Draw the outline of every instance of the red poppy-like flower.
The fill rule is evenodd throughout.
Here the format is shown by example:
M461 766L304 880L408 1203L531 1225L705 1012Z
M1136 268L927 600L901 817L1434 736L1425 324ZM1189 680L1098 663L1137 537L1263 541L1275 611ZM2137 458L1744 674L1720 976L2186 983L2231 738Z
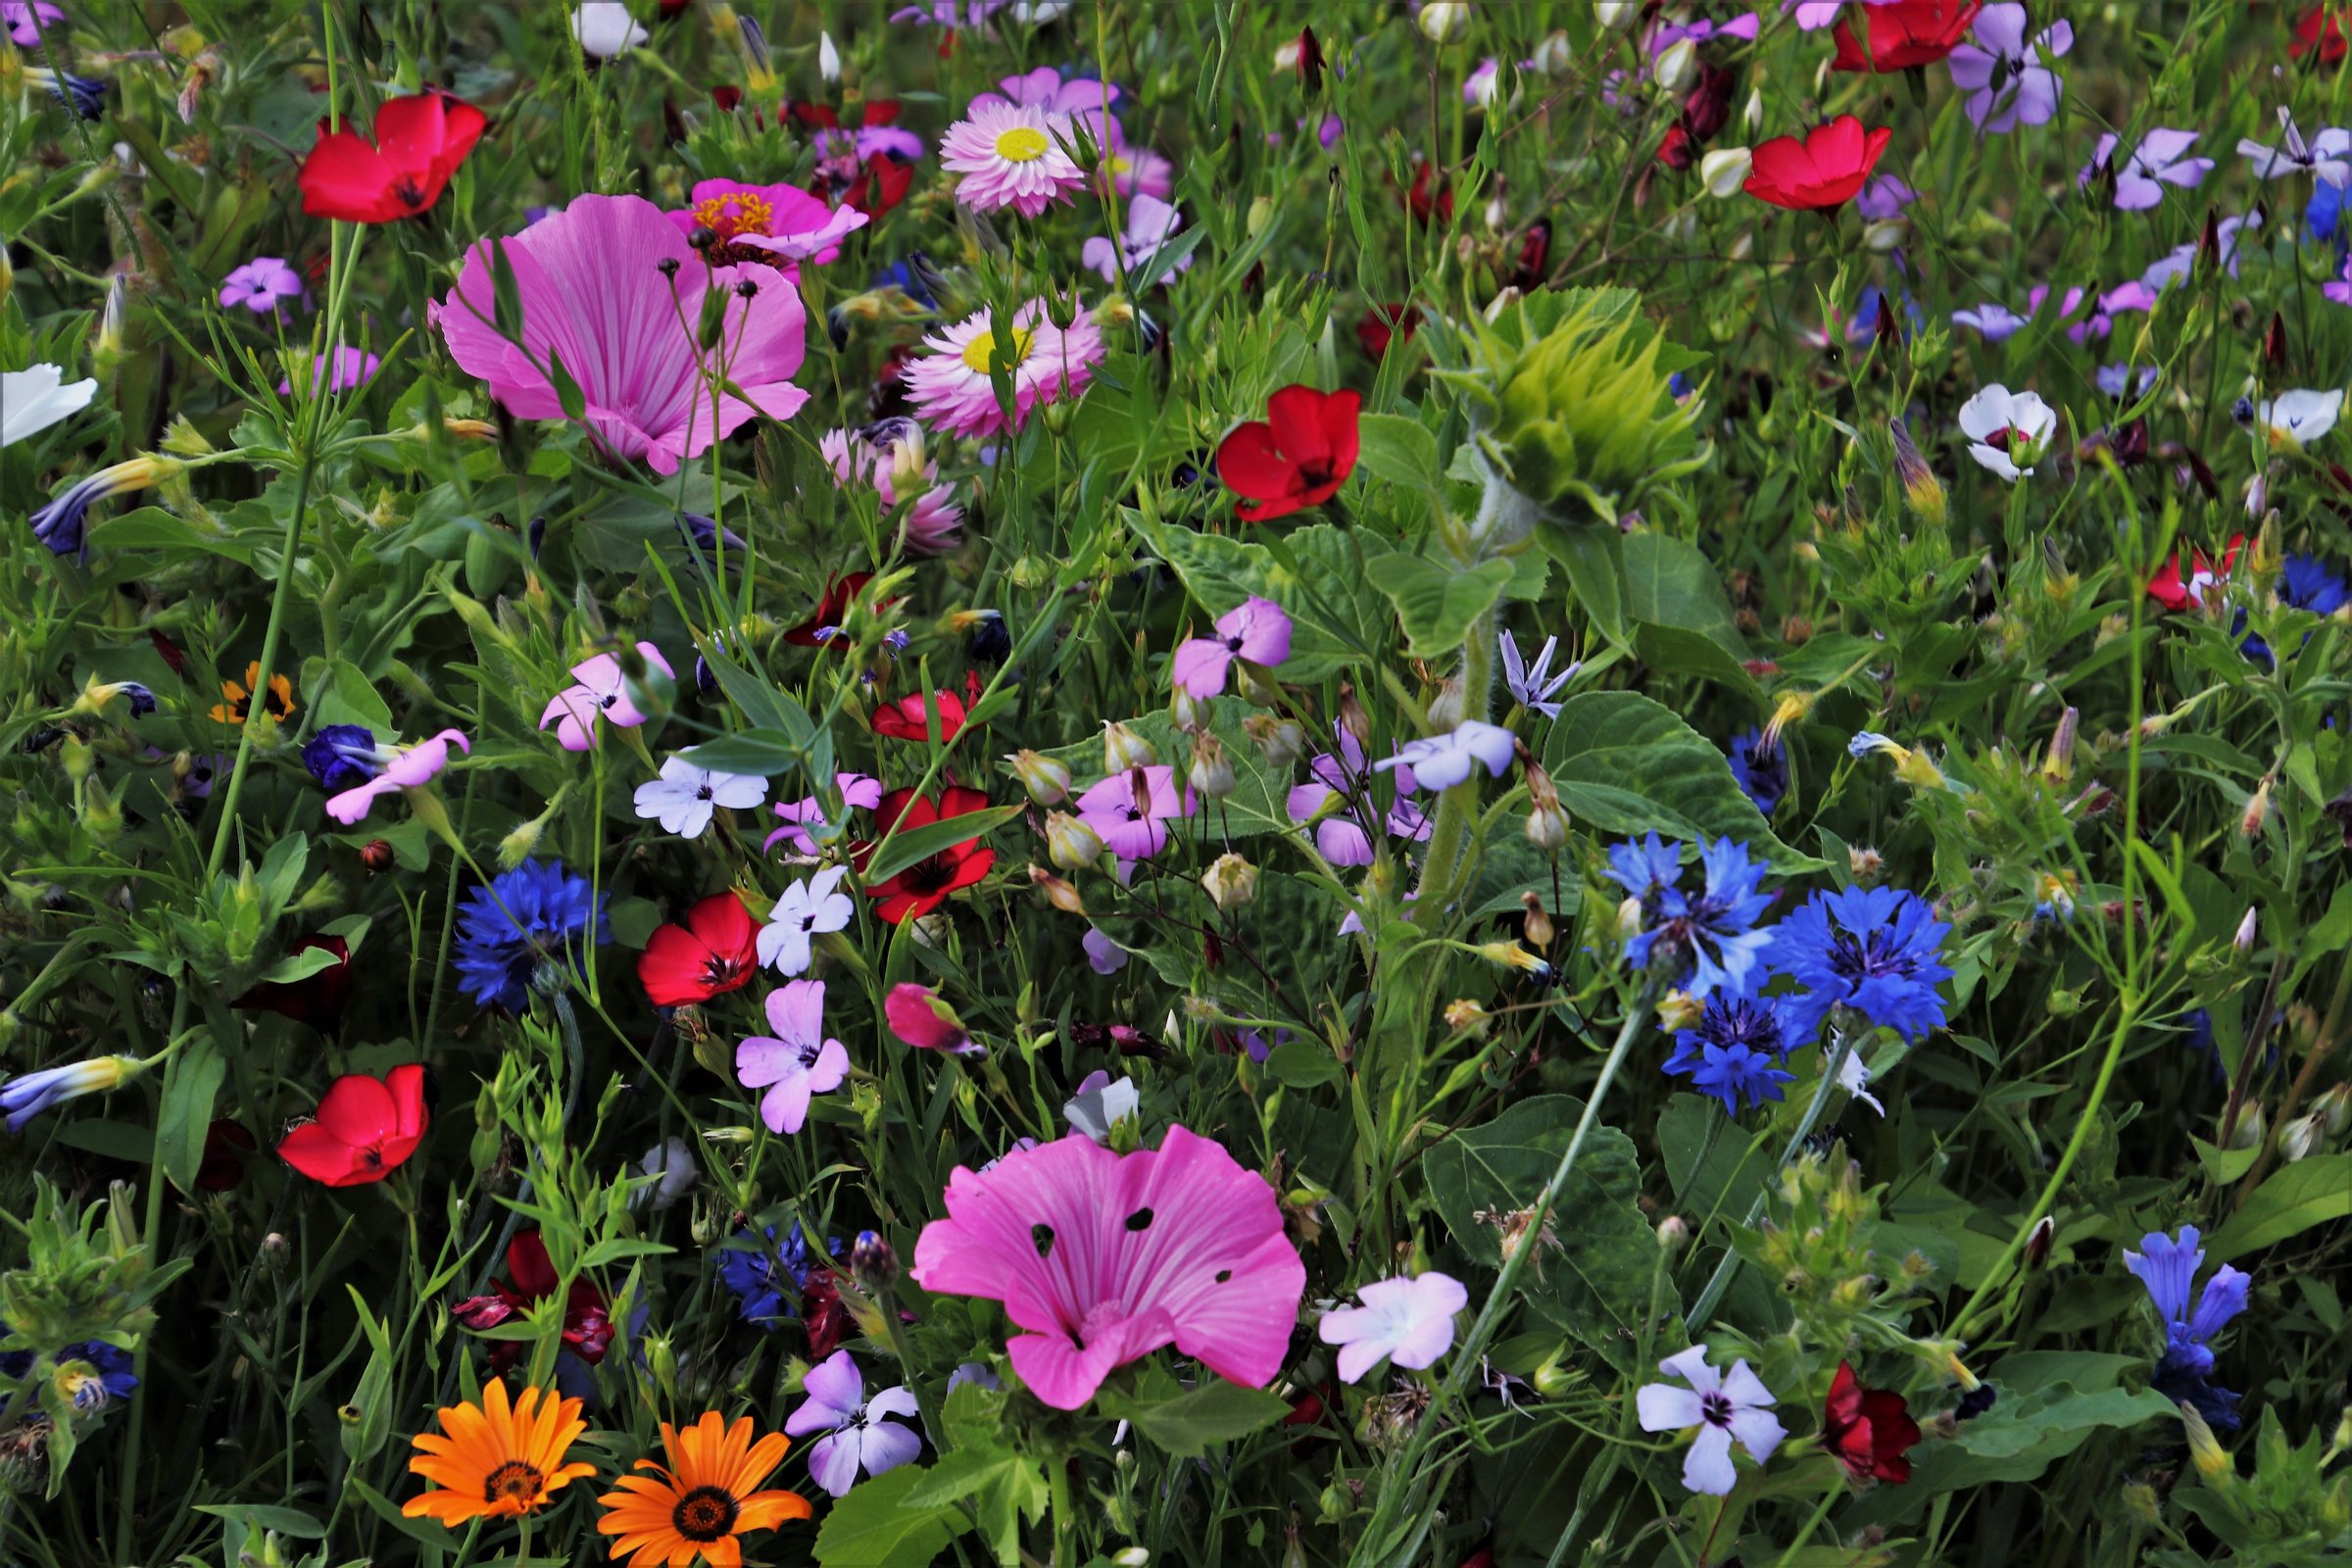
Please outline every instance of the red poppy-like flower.
M802 1320L808 1335L810 1361L823 1361L844 1344L853 1326L853 1320L830 1270L822 1267L810 1268L802 1300Z
M864 889L865 896L879 901L875 910L877 918L895 924L916 919L936 908L953 893L980 882L993 866L996 855L974 839L950 847ZM909 789L886 794L873 815L882 832L903 832L982 810L989 803L981 790L956 786L944 789L937 803L915 797ZM873 846L859 848L854 858L862 871Z
M253 1152L257 1146L253 1135L233 1119L220 1118L210 1124L195 1183L196 1190L203 1192L222 1192L231 1190L240 1184L243 1173L242 1155Z
M1432 164L1424 162L1417 170L1410 186L1403 194L1406 207L1411 216L1425 227L1432 223L1450 224L1454 211L1454 200L1449 181L1437 179Z
M1367 353L1377 360L1384 358L1393 343L1410 343L1420 323L1420 312L1408 301L1371 305L1355 324L1355 332Z
M1660 165L1679 172L1690 169L1696 161L1696 145L1683 122L1679 121L1667 127L1655 156Z
M1267 420L1245 422L1225 437L1216 454L1219 476L1229 488L1256 503L1240 505L1237 512L1245 520L1261 521L1285 516L1328 500L1351 474L1358 457L1360 395L1350 390L1325 394L1305 385L1291 385L1271 395Z
M2230 538L2218 567L2201 549L2179 552L2147 582L2149 596L2170 612L2182 612L2202 603L2204 593L2218 580L2230 576L2245 544L2245 534L2238 533Z
M811 619L783 633L783 640L796 646L822 647L834 639L817 634L830 629L839 629L844 623L851 606L872 577L871 572L857 572L828 583Z
M378 109L373 145L351 129L322 130L297 176L307 216L372 223L388 222L416 216L431 208L486 127L488 118L478 109L440 91L388 100Z
M259 983L233 1002L235 1007L270 1010L323 1032L338 1030L354 984L347 942L339 936L313 935L296 943L290 956L318 950L329 954L333 960L329 965L296 981Z
M2289 45L2289 55L2297 60L2316 55L2318 63L2328 66L2340 65L2352 47L2343 30L2338 6L2319 5L2308 9L2295 24L2293 41Z
M1813 129L1802 139L1788 135L1771 139L1753 149L1752 170L1743 189L1770 204L1793 210L1830 210L1850 201L1868 179L1893 133L1887 126L1866 130L1855 117L1846 114Z
M1552 224L1548 219L1539 219L1529 226L1523 239L1515 268L1508 281L1511 286L1530 291L1542 285L1548 271L1548 261L1552 238Z
M877 736L920 742L927 740L929 733L929 703L922 694L916 693L884 705L877 710L871 718L871 728ZM962 728L967 710L964 701L952 691L942 690L934 694L939 715L940 738L943 744L954 740Z
M382 1078L362 1074L341 1075L320 1099L315 1118L290 1129L277 1147L278 1155L300 1172L329 1187L348 1187L380 1181L415 1153L430 1122L424 1097L425 1069L420 1063L397 1066Z
M756 949L759 925L734 892L727 892L701 901L689 911L684 924L665 924L655 932L637 961L637 972L651 1002L659 1007L700 1003L743 986L758 967Z
M880 219L903 201L910 188L914 175L914 168L878 152L865 158L862 174L850 184L843 196L843 203L874 220Z
M1946 58L1964 39L1982 8L1983 0L1881 0L1863 10L1862 21L1868 35L1867 44L1855 34L1852 15L1840 16L1834 34L1837 52L1831 68L1838 72L1886 74L1936 63Z
M466 1298L452 1307L452 1314L463 1326L479 1331L504 1323L555 1293L561 1283L538 1230L515 1234L508 1249L509 1281L493 1282L493 1295ZM562 1338L564 1345L588 1364L601 1363L614 1336L608 1298L591 1281L576 1278L567 1293ZM503 1375L521 1355L528 1342L497 1339L491 1342L486 1360L494 1374Z
M1823 1443L1857 1480L1873 1479L1897 1484L1909 1481L1912 1466L1905 1454L1923 1436L1919 1424L1908 1414L1903 1396L1890 1391L1867 1389L1859 1383L1848 1363L1841 1362L1827 1397L1823 1420Z

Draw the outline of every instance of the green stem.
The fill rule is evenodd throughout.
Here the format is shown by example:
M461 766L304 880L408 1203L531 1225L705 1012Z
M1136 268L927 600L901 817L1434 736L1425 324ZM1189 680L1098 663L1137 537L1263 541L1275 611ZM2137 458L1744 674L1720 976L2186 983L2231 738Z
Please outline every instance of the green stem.
M1047 1467L1051 1497L1051 1513L1054 1542L1052 1568L1073 1568L1075 1561L1072 1537L1075 1520L1068 1475L1067 1455L1054 1453L1049 1456Z

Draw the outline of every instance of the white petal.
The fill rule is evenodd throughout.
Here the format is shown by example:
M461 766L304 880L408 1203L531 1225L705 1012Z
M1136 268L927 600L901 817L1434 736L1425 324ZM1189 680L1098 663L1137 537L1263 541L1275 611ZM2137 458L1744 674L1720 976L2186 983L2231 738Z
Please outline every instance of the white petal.
M1702 1428L1687 1455L1684 1471L1684 1482L1691 1492L1717 1495L1729 1494L1737 1482L1737 1474L1730 1455L1732 1435L1722 1428L1709 1426Z
M1735 1410L1729 1422L1730 1433L1760 1462L1769 1458L1787 1434L1782 1424L1770 1411L1754 1408Z
M1647 1432L1678 1431L1700 1423L1703 1415L1702 1397L1695 1392L1668 1384L1652 1384L1642 1387L1637 1393L1637 1405L1641 1426Z

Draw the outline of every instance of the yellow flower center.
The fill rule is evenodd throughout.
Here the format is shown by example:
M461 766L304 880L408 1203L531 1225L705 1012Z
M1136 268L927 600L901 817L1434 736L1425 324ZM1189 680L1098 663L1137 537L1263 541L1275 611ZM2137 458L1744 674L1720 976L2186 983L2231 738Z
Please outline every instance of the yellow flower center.
M485 1502L494 1503L508 1501L526 1511L542 1497L543 1474L538 1468L518 1460L509 1460L489 1472L484 1481L483 1494Z
M1041 130L1025 125L1016 125L1000 133L995 146L998 155L1008 162L1026 163L1043 157L1051 146L1050 140Z
M747 193L737 192L710 198L696 204L693 211L697 222L710 228L724 241L742 233L768 234L773 216L772 208L764 198Z
M997 349L992 334L984 329L972 339L961 353L961 360L972 372L984 376L990 374ZM1013 339L1008 357L1013 367L1023 363L1029 353L1033 334L1028 329L1015 327L1012 334Z

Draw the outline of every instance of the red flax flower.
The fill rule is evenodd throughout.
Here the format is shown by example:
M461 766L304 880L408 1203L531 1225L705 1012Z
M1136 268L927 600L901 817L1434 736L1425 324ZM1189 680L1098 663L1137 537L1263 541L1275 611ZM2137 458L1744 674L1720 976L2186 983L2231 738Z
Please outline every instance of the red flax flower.
M535 1229L514 1235L508 1249L509 1281L494 1282L492 1295L465 1299L452 1307L452 1315L466 1327L479 1332L505 1322L556 1293L561 1281L539 1233ZM575 1279L567 1294L562 1336L564 1346L592 1366L602 1361L614 1335L607 1298L592 1281ZM493 1374L502 1375L519 1358L528 1342L497 1339L490 1344L487 1359Z
M1823 1443L1855 1479L1902 1484L1910 1479L1911 1466L1906 1453L1923 1436L1919 1424L1908 1414L1903 1396L1889 1391L1862 1387L1848 1363L1841 1362L1827 1397L1823 1420Z
M1855 34L1853 15L1840 16L1834 35L1838 50L1831 68L1840 72L1887 74L1940 62L1964 39L1982 8L1983 0L1884 0L1863 10L1861 21L1868 33L1867 44Z
M879 919L898 925L921 917L939 906L951 894L980 882L993 866L996 856L975 838L941 851L888 878L864 887L865 896L879 901L874 911ZM873 814L882 831L904 833L940 821L978 812L988 806L986 795L978 789L953 785L942 792L937 803L915 797L911 790L896 790L886 795ZM874 846L867 845L855 857L861 871Z
M394 1067L383 1079L357 1073L339 1077L320 1100L315 1119L294 1127L281 1141L276 1152L298 1171L332 1188L377 1183L409 1158L420 1143L430 1120L424 1099L425 1068L417 1063Z
M637 972L651 1002L658 1007L704 1002L744 985L758 967L756 948L759 926L736 894L727 892L701 901L689 912L683 924L665 924L655 932L638 960Z
M486 127L487 118L480 110L437 90L387 101L378 109L373 145L349 128L322 130L297 176L307 216L369 223L388 222L416 216L431 208Z
M1271 395L1267 420L1245 422L1220 443L1216 459L1219 476L1229 488L1256 503L1240 505L1237 512L1245 520L1263 521L1288 515L1329 500L1351 474L1358 457L1360 395L1350 390L1325 394L1303 385L1291 385Z
M783 640L789 644L806 647L824 647L835 639L819 634L830 631L837 632L845 625L851 608L873 575L869 572L856 572L829 582L810 620L783 632ZM895 599L872 607L877 613L887 611L902 601Z
M885 704L872 715L872 732L881 737L919 742L927 741L929 733L929 703L936 702L939 718L940 739L943 744L953 741L963 727L967 711L965 702L954 692L942 689L928 700L918 693Z
M1791 136L1772 138L1753 149L1753 169L1743 189L1769 204L1792 210L1832 211L1851 200L1869 177L1893 133L1888 127L1866 130L1855 117L1846 114L1815 128L1802 139Z
M2352 47L2342 28L2339 8L2333 5L2316 5L2307 10L2294 26L2294 39L2289 45L2289 55L2297 60L2316 56L2317 63L2331 67L2340 65Z

